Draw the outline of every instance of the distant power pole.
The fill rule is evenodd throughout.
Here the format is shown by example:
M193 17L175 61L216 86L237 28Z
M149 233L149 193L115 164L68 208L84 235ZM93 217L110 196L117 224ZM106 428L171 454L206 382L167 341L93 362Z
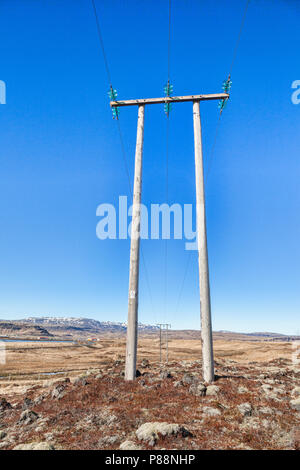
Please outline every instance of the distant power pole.
M171 327L171 325L166 324L166 361L168 364L168 327L172 328Z
M132 226L130 258L130 269L127 334L125 380L133 380L136 375L138 312L138 286L139 264L140 218L143 138L144 122L144 111L145 105L154 104L169 104L177 102L193 102L194 141L195 155L196 192L197 212L197 234L199 266L200 301L202 345L203 379L207 382L212 382L214 378L214 370L211 313L207 244L204 184L200 110L200 101L213 100L225 100L229 98L229 93L194 95L172 97L168 96L160 98L125 100L127 101L110 101L111 108L127 106L139 106L135 163Z
M160 363L162 363L162 329L165 329L166 333L166 363L168 363L168 328L171 328L171 324L157 324L157 325L160 329L159 335L160 353Z
M162 325L160 324L158 325L160 329L159 336L160 352L160 364L162 361Z

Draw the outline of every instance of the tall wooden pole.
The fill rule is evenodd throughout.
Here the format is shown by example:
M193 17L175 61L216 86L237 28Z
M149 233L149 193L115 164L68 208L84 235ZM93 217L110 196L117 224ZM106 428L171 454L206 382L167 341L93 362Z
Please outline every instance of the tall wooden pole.
M138 326L138 294L139 272L140 231L141 207L140 209L141 199L142 177L142 162L143 146L144 124L144 117L145 105L139 105L138 112L137 134L135 158L135 167L132 216L131 235L130 262L129 290L128 307L127 341L126 348L125 380L134 380L136 376L137 342Z
M194 143L195 155L195 174L196 178L197 230L198 251L199 273L200 295L201 325L202 345L203 377L205 382L214 382L214 370L213 347L212 334L211 311L208 260L206 226L205 203L202 145L200 110L200 101L194 101L193 104Z

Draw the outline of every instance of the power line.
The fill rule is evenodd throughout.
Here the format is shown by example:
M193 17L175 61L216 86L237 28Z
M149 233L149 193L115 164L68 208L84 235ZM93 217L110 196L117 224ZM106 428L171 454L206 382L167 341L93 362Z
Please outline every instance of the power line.
M127 159L126 153L123 136L121 128L120 122L118 119L117 122L119 136L121 147L121 151L123 159L124 166L127 178L129 189L131 199L133 202L132 186L130 176Z
M231 78L233 67L236 61L238 49L244 27L250 1L251 0L246 0L246 4L244 10L236 43L234 48L232 60L230 65L228 78L227 81L229 82ZM213 159L215 152L216 143L219 132L223 107L220 110L218 121L216 127L214 138L210 152L207 160L208 164L208 168L206 177L208 178L212 165Z
M233 57L230 66L228 80L230 80L234 64L235 64L238 50L243 30L245 23L247 13L250 2L250 0L246 0L246 4L242 18L237 40L234 48ZM216 144L219 133L222 113L222 109L221 108L219 115L212 145L207 161L207 166L206 179L208 179L212 166L215 153ZM192 251L191 250L187 259L182 281L181 286L179 290L179 294L176 308L176 312L178 311L181 300L187 274L190 263L191 255Z
M222 112L219 113L218 121L216 126L214 138L213 142L208 159L208 163L207 168L206 177L208 180L208 177L210 173L212 167L214 154L215 152L215 148L220 127L221 121Z
M105 51L103 39L102 35L101 30L99 19L96 8L94 0L91 0L95 17L97 27L98 35L99 40L102 51L104 62L109 83L109 84L112 89L112 82L109 68L107 58Z
M99 18L94 0L91 0L95 17L96 22L99 41L101 48L108 80L111 90L112 88L112 83L111 76L104 44ZM125 147L124 142L121 126L119 119L117 117L117 123L122 155L123 159L124 167L127 178L131 200L133 204L133 196L132 187L129 170ZM145 273L145 277L152 309L154 310L152 294L146 263L142 247L140 247L142 258L143 265Z
M165 88L166 94L169 95L173 87L170 84L170 65L171 43L171 0L169 0L168 28L168 37L167 60L167 69L168 79L167 84ZM170 128L169 123L169 117L170 105L167 105L165 109L166 109L167 122L166 131L166 187L165 191L166 203L168 203L169 197L168 190L169 168L169 132ZM164 244L164 316L166 316L167 302L167 285L168 263L168 249L167 238Z
M236 60L238 49L240 43L241 37L245 22L248 9L250 2L250 0L247 0L244 12L241 23L240 28L233 55L233 57L229 71L229 77L231 76L232 72L233 66Z
M168 45L168 81L170 78L170 62L171 44L171 0L169 0L169 28Z
M176 313L178 312L182 297L183 290L184 288L185 282L189 267L191 258L192 256L192 250L190 250L188 256L186 263L186 264L182 281L179 291L179 294L175 310L175 314Z

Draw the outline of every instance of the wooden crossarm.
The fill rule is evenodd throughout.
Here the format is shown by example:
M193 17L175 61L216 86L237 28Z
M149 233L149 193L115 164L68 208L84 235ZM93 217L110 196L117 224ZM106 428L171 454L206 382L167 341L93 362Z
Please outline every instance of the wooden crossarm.
M230 94L222 93L217 94L210 94L194 95L182 96L166 97L156 98L140 99L117 101L111 101L110 104L111 107L119 107L126 106L143 105L152 104L167 103L196 101L215 100L228 99Z

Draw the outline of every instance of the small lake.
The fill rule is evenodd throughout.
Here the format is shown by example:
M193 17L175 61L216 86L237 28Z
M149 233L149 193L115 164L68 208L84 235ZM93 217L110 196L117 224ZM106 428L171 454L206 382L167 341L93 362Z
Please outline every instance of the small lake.
M28 343L34 342L35 343L46 343L44 342L51 343L74 343L74 341L68 340L48 340L46 339L42 340L34 339L30 340L24 339L14 339L0 338L0 341L12 343L19 343L17 342L25 343L23 342Z

